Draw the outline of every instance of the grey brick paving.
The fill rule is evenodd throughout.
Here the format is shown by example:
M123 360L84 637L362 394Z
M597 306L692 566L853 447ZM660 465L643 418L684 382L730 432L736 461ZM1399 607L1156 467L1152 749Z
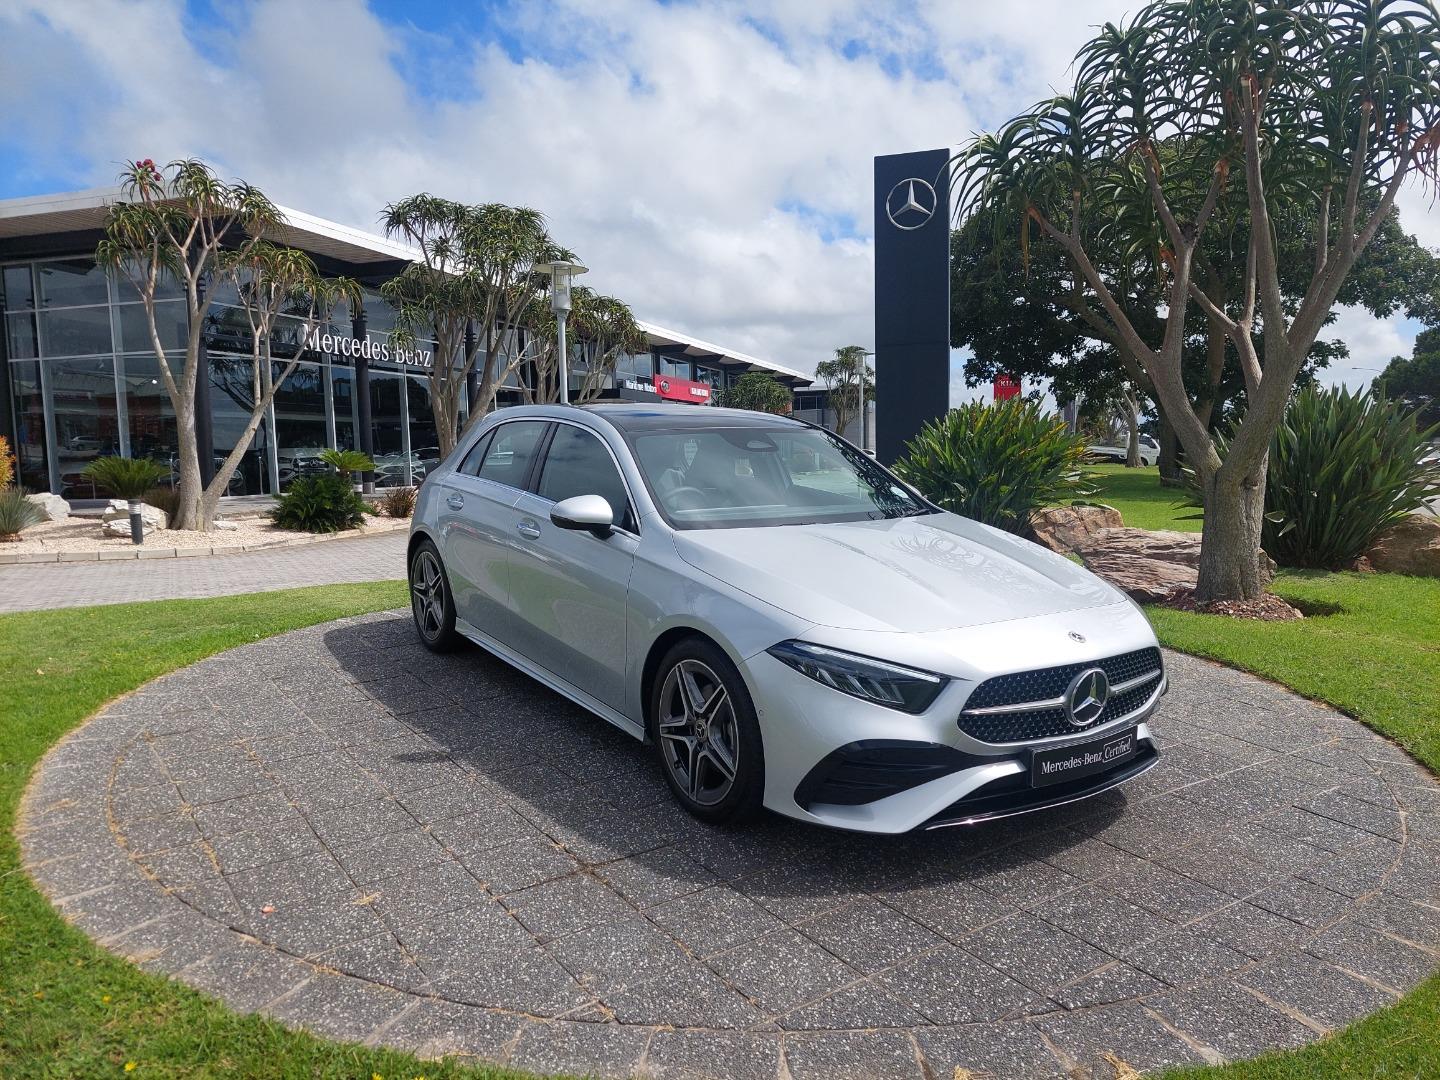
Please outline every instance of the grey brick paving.
M1238 1058L1306 1043L1394 999L1440 965L1440 784L1364 727L1247 676L1182 656L1167 657L1173 689L1155 723L1165 764L1119 794L973 829L890 839L838 834L770 817L739 831L704 827L675 809L644 748L474 650L439 658L419 649L402 614L354 617L240 648L156 681L105 712L49 753L27 793L19 831L28 872L71 921L116 953L247 1009L335 1038L405 1047L430 1057L456 1053L534 1070L622 1077L787 1077L1112 1076L1120 1061L1140 1069ZM105 565L110 601L310 584L330 568L358 577L397 577L402 536L270 554ZM87 584L83 565L0 570L0 593L12 606L62 605Z
M398 579L404 578L407 534L404 530L380 535L192 559L159 559L87 563L19 564L0 567L0 613L165 599L194 598L270 591L316 585Z

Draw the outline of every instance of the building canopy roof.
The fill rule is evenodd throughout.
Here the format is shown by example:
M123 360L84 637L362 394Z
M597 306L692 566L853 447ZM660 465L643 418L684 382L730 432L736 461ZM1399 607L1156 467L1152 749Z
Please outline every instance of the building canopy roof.
M125 199L121 188L112 187L0 200L0 248L11 246L5 242L70 233L93 232L102 229L110 206ZM356 268L353 272L393 273L397 263L414 261L419 254L408 245L290 208L279 207L287 223L275 232L273 240ZM702 340L685 333L637 320L653 346L667 355L687 357L738 370L763 370L791 386L810 384L812 375Z

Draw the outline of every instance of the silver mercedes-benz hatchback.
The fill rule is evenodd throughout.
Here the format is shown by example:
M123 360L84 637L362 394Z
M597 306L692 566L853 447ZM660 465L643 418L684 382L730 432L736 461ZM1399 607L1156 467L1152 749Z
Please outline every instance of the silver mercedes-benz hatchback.
M1069 802L1112 788L1155 765L1158 751L1146 722L1167 687L1160 652L1146 617L1121 592L1064 558L1015 536L942 511L853 446L821 428L781 417L715 407L618 405L512 407L487 416L420 488L409 544L409 575L416 628L425 646L443 652L467 638L651 746L679 803L707 821L734 821L761 808L829 826L884 833L976 822Z

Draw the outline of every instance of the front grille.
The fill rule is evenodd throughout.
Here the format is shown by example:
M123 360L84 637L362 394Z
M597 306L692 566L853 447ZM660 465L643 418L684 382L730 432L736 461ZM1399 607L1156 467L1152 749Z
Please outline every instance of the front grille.
M1159 648L1152 647L1106 659L1003 675L986 680L972 692L958 720L960 729L974 738L987 743L1012 743L1079 733L1080 729L1071 724L1063 707L1040 708L1014 712L974 715L972 710L1062 698L1074 676L1091 667L1100 667L1105 671L1112 687L1163 670ZM1141 707L1155 691L1160 680L1157 676L1127 691L1113 692L1102 714L1090 728L1099 727Z

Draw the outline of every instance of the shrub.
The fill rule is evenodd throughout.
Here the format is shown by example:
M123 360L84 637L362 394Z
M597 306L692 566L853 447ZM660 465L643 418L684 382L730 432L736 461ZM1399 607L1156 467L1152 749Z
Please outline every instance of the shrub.
M168 472L155 462L144 458L139 459L112 456L95 459L82 472L99 487L106 489L118 498L130 501L143 499L146 493Z
M896 464L896 472L944 509L1020 535L1028 533L1031 513L1044 505L1080 499L1092 494L1081 466L1087 449L1083 438L1069 433L1062 418L1042 412L1036 403L1019 397L991 405L978 402L967 403L925 426L907 446L905 456Z
M167 520L174 518L178 504L178 493L174 488L152 487L144 493L143 502L162 511L167 515Z
M793 397L791 390L765 372L749 372L740 376L734 385L720 390L715 394L716 404L722 407L759 411L777 414L788 414L792 409Z
M381 508L386 516L394 518L408 518L412 516L415 507L417 492L416 487L393 487L385 490L379 499Z
M42 521L44 517L40 507L28 500L23 490L17 487L7 487L0 491L0 542L17 542L21 539L20 534L23 530Z
M1426 497L1440 492L1440 465L1420 463L1428 441L1440 428L1421 429L1416 412L1362 392L1308 387L1293 399L1272 441L1268 465L1262 547L1282 566L1341 569L1353 564L1384 529L1421 507Z
M375 470L375 462L367 455L357 450L339 450L328 447L318 455L321 461L344 474L369 472Z
M15 460L10 448L8 440L5 436L0 435L0 490L9 489L14 481L15 469Z
M297 478L279 498L270 518L281 528L312 532L334 532L358 528L362 524L366 508L364 501L354 490L347 477L339 474L327 473Z

